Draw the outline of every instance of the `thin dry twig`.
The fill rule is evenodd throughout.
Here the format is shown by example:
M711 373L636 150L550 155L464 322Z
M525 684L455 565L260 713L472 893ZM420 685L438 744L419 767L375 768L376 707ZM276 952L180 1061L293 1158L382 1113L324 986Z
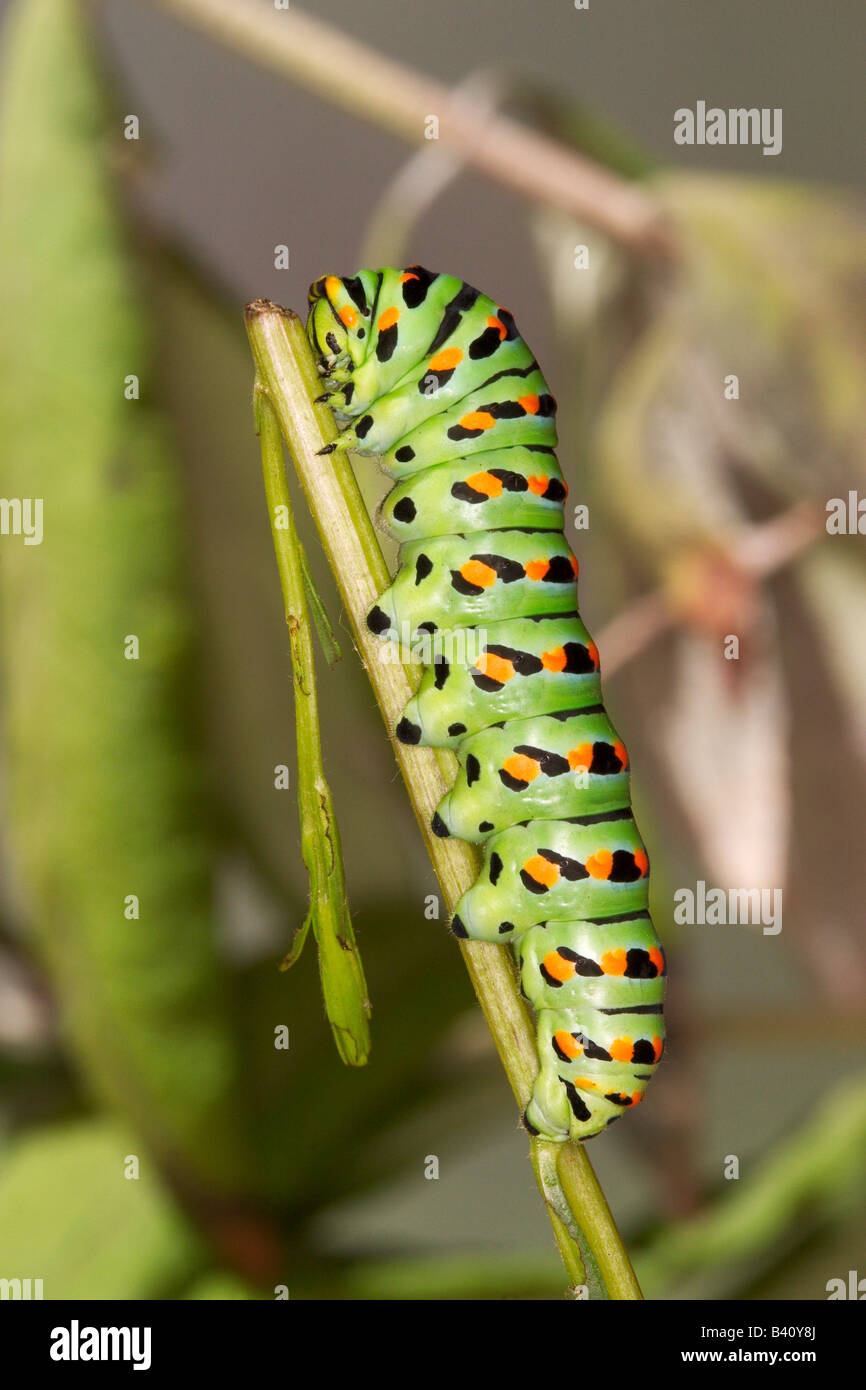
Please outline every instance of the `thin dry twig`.
M672 228L659 205L650 195L585 157L503 115L482 118L443 85L392 60L325 23L297 11L250 5L247 0L158 0L161 5L188 24L265 67L292 78L320 96L414 144L424 145L430 117L438 119L438 141L497 182L531 199L556 207L602 232L640 257L661 262L673 260L677 252Z

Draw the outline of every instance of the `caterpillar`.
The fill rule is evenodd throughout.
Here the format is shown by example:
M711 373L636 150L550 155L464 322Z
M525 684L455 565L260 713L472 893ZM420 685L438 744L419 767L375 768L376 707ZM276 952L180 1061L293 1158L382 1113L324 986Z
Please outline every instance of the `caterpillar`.
M563 534L566 487L556 458L556 401L509 311L458 278L413 266L322 277L311 286L308 329L325 392L342 433L325 449L376 455L395 485L382 505L381 519L400 544L398 573L366 617L370 630L385 640L429 643L422 682L397 723L396 734L405 743L454 749L460 766L455 782L434 813L432 829L484 846L479 877L458 903L450 928L457 937L514 944L523 992L536 1010L539 1070L523 1120L528 1132L555 1141L591 1138L640 1101L662 1055L665 960L648 909L649 862L631 812L627 753L602 704L598 652L577 611L577 562Z

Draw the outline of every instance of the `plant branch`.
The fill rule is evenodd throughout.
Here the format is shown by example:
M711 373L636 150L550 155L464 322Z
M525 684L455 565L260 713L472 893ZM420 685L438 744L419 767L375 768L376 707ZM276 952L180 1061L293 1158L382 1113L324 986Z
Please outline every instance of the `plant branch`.
M321 389L312 353L297 315L261 299L246 307L246 322L260 386L266 392L279 421L351 625L354 640L366 668L449 912L478 876L479 860L476 851L464 841L436 838L430 827L431 814L454 780L458 765L452 752L402 745L394 736L394 727L413 690L412 669L394 660L390 647L367 630L366 613L390 582L390 576L350 464L342 452L320 458L319 451L338 436L329 408L314 402ZM570 1282L592 1282L595 1269L608 1298L633 1299L641 1297L629 1260L583 1146L576 1144L554 1145L532 1140L533 1161ZM520 1109L525 1108L538 1069L532 1018L519 992L513 955L496 944L461 940L459 946Z
M312 638L307 605L308 593L320 604L309 574L303 548L296 532L284 466L280 426L267 393L256 383L254 390L254 413L261 444L264 486L291 647L297 751L298 799L303 860L310 878L309 910L303 924L297 929L282 968L289 968L301 954L310 926L315 936L326 1012L340 1056L346 1065L365 1066L370 1050L369 1005L363 969L346 900L339 830L330 789L323 770Z
M386 57L329 25L295 10L281 10L240 0L158 0L161 5L188 24L265 67L292 78L325 99L414 144L425 146L429 117L438 118L438 138L443 147L455 151L463 161L524 196L558 208L602 232L631 251L650 260L669 261L677 255L672 229L658 204L647 193L580 154L508 117L496 115L483 119L448 88Z

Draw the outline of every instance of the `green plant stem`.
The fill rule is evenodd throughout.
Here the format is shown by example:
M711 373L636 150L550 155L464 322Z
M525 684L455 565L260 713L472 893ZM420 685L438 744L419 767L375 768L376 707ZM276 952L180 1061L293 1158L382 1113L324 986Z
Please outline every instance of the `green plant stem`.
M262 299L247 306L246 322L260 387L267 393L291 453L299 479L351 624L354 638L377 700L449 913L477 876L480 861L475 850L462 840L436 838L430 827L431 814L456 777L457 762L452 752L402 745L394 736L394 726L413 691L412 668L387 658L387 646L367 630L365 615L391 579L348 458L340 452L321 458L319 451L338 436L330 410L314 401L321 389L313 355L300 320L293 313ZM642 1297L626 1252L585 1150L578 1144L554 1145L532 1141L533 1163L571 1284L591 1283L595 1265L607 1298L634 1299ZM516 967L511 953L494 944L461 940L459 947L522 1114L528 1101L538 1068L532 1016L518 989ZM568 1228L577 1226L588 1256L586 1274L579 1247Z
M280 426L269 397L257 380L254 392L254 413L261 444L264 484L291 648L296 728L298 792L303 858L310 880L310 904L306 919L296 933L283 967L288 968L299 957L311 925L318 945L319 967L326 1009L341 1059L349 1066L365 1065L370 1051L369 1004L365 979L346 901L339 830L329 785L323 767L311 630L307 607L308 590L314 592L302 546L296 531L284 465Z

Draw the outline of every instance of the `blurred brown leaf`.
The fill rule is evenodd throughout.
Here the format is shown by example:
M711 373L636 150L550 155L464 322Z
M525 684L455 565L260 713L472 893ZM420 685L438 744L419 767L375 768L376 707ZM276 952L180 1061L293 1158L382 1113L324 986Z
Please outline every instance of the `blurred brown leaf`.
M726 660L719 639L698 633L681 633L677 641L671 703L660 722L667 766L709 872L724 886L780 888L785 878L790 817L790 800L787 698L770 613L764 610L760 641L753 640L738 661Z

